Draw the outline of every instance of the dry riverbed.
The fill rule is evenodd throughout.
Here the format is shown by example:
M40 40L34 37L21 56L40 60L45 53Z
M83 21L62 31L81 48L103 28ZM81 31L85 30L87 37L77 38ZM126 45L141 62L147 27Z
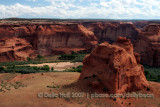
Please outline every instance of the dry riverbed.
M83 64L80 62L73 63L69 62L59 62L57 63L50 63L36 64L26 64L29 66L35 66L40 67L46 65L48 65L51 69L51 67L55 68L53 69L57 71L61 71L74 67L76 67Z

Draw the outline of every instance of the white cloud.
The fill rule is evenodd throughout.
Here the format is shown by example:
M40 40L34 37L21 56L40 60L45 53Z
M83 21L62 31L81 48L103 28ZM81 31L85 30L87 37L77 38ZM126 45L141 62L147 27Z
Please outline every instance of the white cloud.
M33 7L17 3L9 6L1 5L0 6L1 11L0 12L0 18L15 17L24 17L51 18L105 18L112 19L110 18L117 19L124 19L122 18L131 19L152 19L159 19L160 17L159 11L160 9L160 1L156 0L43 0L50 3L50 5L42 7L36 6L38 7ZM88 3L88 5L83 5L84 3ZM36 0L29 0L32 1L38 1Z

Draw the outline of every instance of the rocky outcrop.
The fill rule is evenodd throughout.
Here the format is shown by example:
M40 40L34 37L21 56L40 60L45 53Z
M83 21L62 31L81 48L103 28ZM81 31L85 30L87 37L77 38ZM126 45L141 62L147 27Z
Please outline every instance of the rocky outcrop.
M116 43L112 44L112 45L106 42L103 43L98 46L93 50L91 54L86 56L83 61L83 69L80 76L80 80L85 79L89 77L96 77L97 81L98 81L107 89L109 93L124 93L130 91L134 91L138 90L143 89L146 87L148 87L148 83L146 79L144 74L144 70L143 66L139 64L139 58L138 54L134 54L133 49L133 47L130 40L124 37L119 37Z
M139 37L134 47L135 47L135 51L140 54L141 59L141 63L146 65L155 66L160 66L160 25L158 24L151 24L147 26L146 26L139 35Z
M39 53L39 54L44 55L51 55L58 51L63 50L61 51L68 52L64 50L66 50L71 51L69 52L76 50L74 49L81 50L89 50L93 48L97 43L97 40L93 32L92 32L88 30L82 25L74 24L70 24L72 25L58 25L44 26L45 27L40 26L38 27L36 33L35 31L35 35L37 35L37 49Z
M93 32L86 29L83 25L79 24L26 24L28 25L23 24L21 25L0 25L0 40L14 38L12 37L19 38L23 39L29 42L35 51L36 49L36 53L42 55L51 55L59 53L70 53L73 51L84 51L91 50L97 44L97 40ZM3 48L1 45L0 48Z
M132 41L136 40L138 37L139 31L140 30L136 28L133 24L134 23L126 22L118 22L112 23L114 22L110 23L102 23L98 22L100 23L94 23L90 25L86 26L89 30L93 31L97 38L98 38L99 42L100 43L104 41L107 41L111 43L115 42L118 36L121 36L129 38Z
M14 60L19 61L26 60L28 56L29 57L34 57L36 56L35 51L34 51L32 46L25 40L20 38L12 37L14 38L7 39L9 38L3 39L1 39L0 42L0 62L12 61L16 61Z

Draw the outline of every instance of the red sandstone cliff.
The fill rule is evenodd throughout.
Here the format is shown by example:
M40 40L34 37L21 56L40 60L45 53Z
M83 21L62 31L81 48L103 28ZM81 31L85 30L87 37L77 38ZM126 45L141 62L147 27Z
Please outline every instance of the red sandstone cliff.
M30 24L28 25L0 25L0 39L2 42L4 38L7 43L8 43L7 39L9 40L12 38L18 39L20 38L27 41L29 47L33 47L34 50L36 50L36 52L33 52L42 55L51 55L59 53L69 53L72 51L90 50L91 49L97 44L97 40L93 32L86 29L83 25L79 24L40 24L42 25L36 24ZM0 46L1 50L10 51L9 49L3 46ZM9 62L11 60L13 60L18 58L8 58ZM17 59L25 59L25 58L20 57L20 58ZM13 45L15 48L17 47ZM15 43L12 41L11 41L11 42ZM25 44L26 46L28 45L26 44ZM1 61L3 61L2 58ZM6 60L7 59L3 60L6 61Z
M34 53L42 55L51 55L56 54L69 53L72 51L81 51L92 50L98 42L100 43L103 41L107 41L111 43L115 41L116 40L118 36L124 36L131 39L131 40L134 45L135 51L139 53L141 57L141 63L143 64L155 66L160 66L159 55L160 51L159 46L159 25L152 24L145 28L140 30L135 27L132 23L116 22L85 22L87 23L82 23L83 25L74 23L66 24L63 23L59 24L10 24L0 25L0 40L13 38L20 38L26 40L26 41L29 45L27 46L32 47L32 50L35 50ZM0 45L1 50L7 49L1 46ZM10 58L13 59L18 59L16 58ZM26 58L21 58L24 59Z
M30 44L26 40L19 38L14 37L10 38L5 38L0 40L0 62L13 61L17 60L18 61L26 60L28 56L29 57L33 57L35 56L35 52Z
M40 26L38 27L36 32L35 33L37 36L37 49L40 54L45 55L50 55L54 53L54 51L58 51L62 50L63 51L67 51L76 49L83 50L87 50L91 49L97 44L97 40L93 32L90 31L86 29L83 25L73 24L71 25L53 25L46 27L48 26Z
M80 76L80 80L84 79L88 77L95 77L99 83L99 84L103 84L103 86L107 89L109 93L124 93L130 91L134 91L138 90L143 89L146 87L148 87L148 83L145 77L144 72L143 66L139 64L139 58L137 53L135 58L135 56L133 52L133 47L130 40L125 38L126 37L121 37L119 38L118 38L117 42L113 44L112 45L106 42L103 43L98 46L93 50L91 54L86 56L83 61L83 69ZM95 81L92 82L95 84Z
M90 25L86 26L89 30L93 31L96 36L98 39L100 43L104 41L107 41L111 43L116 41L117 37L119 36L123 36L128 38L132 40L130 41L133 41L137 39L138 37L139 31L140 30L136 28L132 23L127 22L123 23L125 22L106 23L102 23L98 22L100 23L93 23Z
M146 26L139 35L139 37L136 43L135 44L135 51L139 53L141 57L141 63L152 66L160 66L160 25L156 24L153 24Z

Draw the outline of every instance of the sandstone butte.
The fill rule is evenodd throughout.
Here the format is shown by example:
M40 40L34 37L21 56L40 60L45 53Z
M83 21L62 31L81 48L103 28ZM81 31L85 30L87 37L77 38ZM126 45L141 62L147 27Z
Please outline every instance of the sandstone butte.
M39 24L17 25L13 25L9 24L11 25L0 25L0 62L8 61L21 60L26 60L27 57L31 57L37 55L35 54L39 54L45 56L52 55L56 54L69 53L72 51L85 51L90 50L95 47L96 43L97 45L97 40L93 32L86 29L83 25L79 24Z
M136 52L138 52L140 55L141 59L141 63L146 64L144 65L156 66L160 66L160 25L158 24L151 24L142 29L141 33L140 33L138 38L136 42L134 47Z
M96 78L100 85L101 84L107 89L109 93L122 93L144 89L149 86L148 82L145 77L144 73L144 69L143 67L139 62L140 58L137 53L135 55L134 53L132 44L130 40L124 37L119 37L116 42L117 43L113 43L112 45L106 42L103 43L96 47L91 53L91 54L86 56L83 61L83 67L79 80L82 80L88 77L96 77ZM95 83L98 84L95 81L92 81L94 85Z

